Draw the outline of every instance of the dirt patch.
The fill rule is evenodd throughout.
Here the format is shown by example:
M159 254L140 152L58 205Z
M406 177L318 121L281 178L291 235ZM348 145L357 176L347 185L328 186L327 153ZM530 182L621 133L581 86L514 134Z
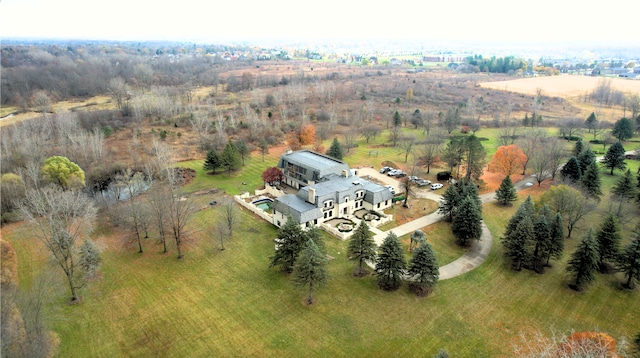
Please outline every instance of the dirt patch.
M176 167L178 168L174 168L175 173L177 177L181 178L182 185L187 185L192 182L195 178L196 176L196 172L194 169L190 168Z

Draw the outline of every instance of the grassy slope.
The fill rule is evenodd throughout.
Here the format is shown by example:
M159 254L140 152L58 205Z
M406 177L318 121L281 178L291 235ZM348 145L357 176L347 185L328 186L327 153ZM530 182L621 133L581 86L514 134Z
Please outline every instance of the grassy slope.
M603 330L618 338L630 336L640 331L636 313L640 308L640 292L619 291L615 286L621 277L600 275L596 282L580 294L567 289L568 277L564 270L567 255L543 276L528 272L515 273L507 269L498 237L515 207L504 208L489 204L484 209L485 220L494 234L494 247L487 261L479 268L461 277L441 282L433 294L423 299L417 298L404 288L392 294L378 290L373 277L353 279L354 263L345 259L346 243L330 238L326 239L330 255L336 258L330 264L331 280L328 287L317 291L318 304L308 307L301 304L307 292L293 287L286 276L268 266L268 256L272 254L275 228L245 213L242 227L221 253L207 231L215 217L217 208L200 211L195 218L193 235L184 260L176 261L174 249L168 256L159 254L159 248L148 241L146 252L141 256L112 238L98 240L110 248L104 252L103 277L83 290L84 303L73 307L65 304L66 292L59 292L53 306L53 327L62 340L58 356L294 356L433 355L442 347L453 355L481 357L508 356L519 332L539 329L548 334L552 329ZM274 156L263 162L256 154L243 174L200 176L187 189L193 191L217 186L233 194L256 187L255 178L266 167L274 164ZM46 261L25 227L13 226L3 232L14 244L20 258L19 271L22 286L29 286L30 278ZM380 148L379 158L367 158L367 151L362 145L346 157L347 162L378 166L383 157L402 163L396 149ZM595 210L567 243L567 252L571 252L589 223L600 223L600 214ZM446 224L437 224L429 240L437 240L440 232L446 235ZM201 162L183 163L198 170ZM613 178L605 178L605 183L610 184Z

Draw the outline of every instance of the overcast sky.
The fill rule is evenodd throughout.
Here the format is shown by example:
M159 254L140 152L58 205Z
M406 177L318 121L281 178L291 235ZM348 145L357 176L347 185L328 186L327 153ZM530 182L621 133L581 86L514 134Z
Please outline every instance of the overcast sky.
M0 35L3 39L17 37L129 40L210 40L231 39L244 40L274 38L292 39L364 38L492 41L529 42L533 41L574 42L604 42L612 45L625 44L640 47L640 29L637 24L640 13L640 0L622 0L607 2L592 2L565 0L516 1L512 0L411 0L397 1L317 0L313 1L293 0L225 0L203 1L190 0L166 1L128 0L93 1L89 0L1 0L0 5Z

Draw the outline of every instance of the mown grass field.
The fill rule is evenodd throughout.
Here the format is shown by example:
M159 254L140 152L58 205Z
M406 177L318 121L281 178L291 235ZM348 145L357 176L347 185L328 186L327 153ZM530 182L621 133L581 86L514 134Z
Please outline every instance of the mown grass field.
M564 257L542 276L528 271L512 272L503 258L499 238L507 221L518 206L503 207L490 203L483 207L484 218L494 237L493 249L485 263L477 269L460 277L440 282L434 292L426 298L418 298L404 287L394 293L379 290L372 275L358 280L351 275L356 265L345 257L347 243L325 236L329 255L335 258L329 263L331 279L326 287L316 291L316 305L304 306L306 290L294 287L287 276L267 266L274 249L276 228L244 211L243 221L224 251L220 251L212 233L212 227L220 209L215 207L199 211L194 218L184 260L176 260L175 248L163 255L152 239L145 241L145 254L137 254L135 248L126 242L126 234L102 226L95 237L103 248L102 276L82 290L83 303L72 306L65 304L68 296L64 286L52 293L46 311L52 329L59 335L61 342L56 355L62 357L89 356L93 357L158 356L178 357L231 356L355 356L432 356L444 348L454 357L509 357L520 333L531 335L538 330L548 335L554 330L562 332L601 330L618 339L629 338L640 331L640 289L625 291L619 289L620 275L599 275L595 283L579 294L567 288L570 278L565 271L566 262L578 241L590 226L598 227L607 204L607 197L583 220L567 243ZM266 167L275 165L275 150L263 161L255 153L241 173L206 175L201 170L202 161L185 162L181 164L196 169L198 176L185 190L191 192L217 187L232 195L261 186L260 174ZM2 228L2 236L12 242L18 254L20 285L25 290L41 270L60 271L47 263L47 254L33 237L28 226L18 224ZM397 148L377 146L378 157L369 156L367 146L360 142L345 158L350 165L371 165L378 168L383 160L404 164ZM443 241L451 239L447 223L439 223L425 229L441 260L451 260L459 250ZM623 236L628 240L631 228L638 222L638 209L635 205L632 220L624 226ZM602 171L605 192L622 173L618 171L610 178ZM543 191L534 187L521 192L520 201L528 194L537 197ZM630 170L637 171L639 162L629 161ZM207 196L197 196L198 203L206 206Z

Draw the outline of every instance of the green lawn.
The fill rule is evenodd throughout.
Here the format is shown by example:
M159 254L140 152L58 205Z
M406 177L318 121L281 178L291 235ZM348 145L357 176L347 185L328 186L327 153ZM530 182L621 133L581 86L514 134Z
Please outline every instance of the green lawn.
M604 198L597 209L588 215L567 242L565 256L543 275L527 271L515 272L508 269L499 240L505 224L519 204L505 208L490 203L483 206L484 219L494 236L493 249L486 262L477 269L460 277L440 282L434 292L426 298L418 298L404 287L395 292L384 292L377 288L374 277L354 278L352 274L356 264L345 257L347 243L325 235L329 255L335 258L329 264L331 278L327 287L316 290L317 303L309 307L302 304L307 292L291 284L289 277L268 266L274 247L275 227L244 211L242 224L221 252L210 231L220 209L215 207L199 211L194 218L183 260L177 261L174 247L169 254L160 254L160 247L151 240L145 242L146 252L140 256L133 247L124 245L121 233L102 227L96 238L103 248L102 276L81 291L83 303L72 306L65 304L68 294L63 286L51 294L52 302L46 306L48 321L61 340L57 357L200 356L420 356L431 357L444 347L452 357L509 357L520 332L535 332L602 330L618 339L631 337L640 331L640 289L626 291L618 290L621 275L598 275L596 282L579 294L567 288L570 277L565 272L566 263L577 242L589 227L599 225L608 198ZM275 165L275 154L264 159L255 153L243 170L232 174L203 175L200 160L181 164L196 169L198 176L186 189L190 192L217 187L230 194L251 191L262 184L259 175L266 167ZM46 257L26 226L13 225L3 229L3 238L12 242L18 254L21 290L28 288L40 270L60 270L48 266ZM377 147L378 157L369 156L369 148L361 142L345 158L350 165L371 165L377 168L384 159L403 164L397 148ZM452 239L448 223L438 223L426 230L440 262L451 260L463 252L450 243ZM602 175L606 187L622 175L618 170L613 178ZM623 232L625 239L640 215L636 215ZM639 162L629 162L631 170L637 170ZM197 198L205 205L205 196ZM384 142L379 136L375 144Z

